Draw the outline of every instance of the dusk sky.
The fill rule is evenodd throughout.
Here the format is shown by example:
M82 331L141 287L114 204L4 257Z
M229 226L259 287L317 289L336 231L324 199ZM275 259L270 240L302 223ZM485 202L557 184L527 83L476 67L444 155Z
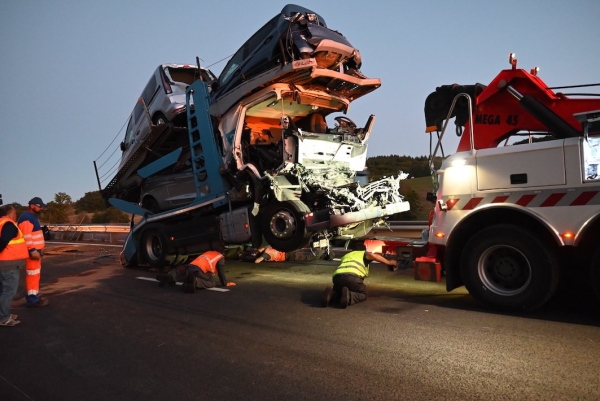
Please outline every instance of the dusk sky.
M109 0L101 1L52 1L6 0L0 3L0 89L0 120L2 128L0 143L0 191L4 202L26 204L33 196L40 196L47 204L59 192L67 193L75 202L87 192L98 190L93 162L113 155L107 166L117 163L121 153L117 148L125 132L119 133L152 72L161 63L194 63L197 56L216 74L220 73L227 59L259 28L282 9L287 2L267 0L245 3L238 0L204 1ZM330 28L340 31L362 53L362 71L367 77L382 79L382 87L351 105L348 115L361 127L371 113L377 116L369 144L369 156L390 155L429 156L429 136L425 133L424 100L438 85L488 83L503 69L509 68L508 53L516 53L519 67L529 70L536 66L540 68L538 76L550 86L600 83L600 2L596 0L466 1L309 1L297 3L322 15ZM600 93L600 87L591 87L587 91Z

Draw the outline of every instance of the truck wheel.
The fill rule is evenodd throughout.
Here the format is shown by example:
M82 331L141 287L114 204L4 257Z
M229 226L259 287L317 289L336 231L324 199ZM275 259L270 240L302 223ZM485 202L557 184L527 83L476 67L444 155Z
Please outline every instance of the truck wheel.
M263 235L266 241L274 248L282 252L290 252L305 247L308 243L311 235L306 229L305 214L311 210L302 202L298 201L286 201L284 202L274 201L267 205L262 215L261 222Z
M177 260L176 255L167 254L168 247L167 238L160 230L154 229L147 229L142 233L139 248L139 253L141 257L146 263L152 267L161 267L171 265Z
M591 284L597 300L600 302L600 249L595 252L592 260L590 268L591 277Z
M495 225L477 232L464 246L461 257L461 274L466 287L470 294L481 303L489 307L502 310L525 311L533 310L541 306L551 298L558 284L559 268L558 261L553 250L547 246L533 234L528 231L513 225Z

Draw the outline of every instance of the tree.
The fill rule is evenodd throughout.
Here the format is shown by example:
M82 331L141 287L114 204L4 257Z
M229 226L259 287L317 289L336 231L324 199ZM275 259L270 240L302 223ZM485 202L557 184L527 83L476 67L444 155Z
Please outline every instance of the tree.
M124 213L113 207L110 207L105 210L100 212L95 213L92 219L92 223L95 224L120 223L125 223L129 222L129 218L127 214Z
M86 192L83 197L75 202L75 209L77 213L86 212L90 213L95 212L106 210L107 206L100 192L101 191L93 191L91 192Z
M71 197L67 194L63 192L58 192L60 193L55 194L54 201L48 202L48 206L45 212L45 216L47 216L48 222L52 223L61 224L69 222L69 214L68 212L72 204Z

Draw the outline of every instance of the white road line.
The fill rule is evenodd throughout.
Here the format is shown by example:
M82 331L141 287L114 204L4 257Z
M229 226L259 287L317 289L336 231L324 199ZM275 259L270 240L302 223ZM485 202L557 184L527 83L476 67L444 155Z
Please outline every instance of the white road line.
M220 292L226 292L231 291L228 289L215 287L213 288L206 288L206 290L210 290ZM136 277L136 279L154 282L158 282L159 281L153 278L138 276L140 277ZM183 283L177 282L176 285L180 285Z

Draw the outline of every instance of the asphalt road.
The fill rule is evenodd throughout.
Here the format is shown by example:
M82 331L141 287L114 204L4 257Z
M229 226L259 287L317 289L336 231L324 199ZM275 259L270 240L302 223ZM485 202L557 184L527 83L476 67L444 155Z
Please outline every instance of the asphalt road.
M462 289L446 294L444 284L413 281L410 270L392 273L380 265L372 265L368 301L345 309L319 307L319 294L330 281L336 262L292 262L255 264L232 261L226 263L228 279L238 284L228 292L205 291L185 295L179 286L160 288L154 283L137 277L153 278L156 273L145 268L123 269L118 262L119 247L49 245L43 262L42 293L52 302L47 308L26 309L22 290L12 305L23 323L13 328L0 328L0 400L429 400L600 400L600 314L577 291L558 295L545 309L528 315L495 314L482 308Z

